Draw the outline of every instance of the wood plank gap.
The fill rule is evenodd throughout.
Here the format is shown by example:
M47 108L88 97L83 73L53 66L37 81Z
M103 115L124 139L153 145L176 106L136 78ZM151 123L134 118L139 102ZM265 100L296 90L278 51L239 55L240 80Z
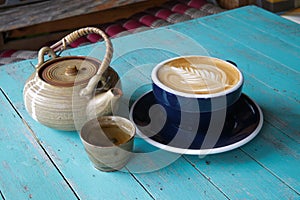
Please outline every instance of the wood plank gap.
M120 58L118 59L122 59L122 61L132 66L133 66L134 69L141 74L144 75L144 73L141 68L137 67L131 62L125 58ZM149 80L151 80L150 76L149 78L148 76Z
M187 158L183 155L182 157L190 164L191 164L194 169L195 167L195 170L199 173L211 184L219 191L229 200L231 199L217 186L217 185L213 183L211 179L199 170L194 163L193 163Z
M33 131L27 123L23 118L21 118L26 127L27 127L32 135L44 152L49 159L50 161L61 176L71 190L78 200L80 200L79 196L76 192L72 187L70 183L69 183L67 179L63 174L55 163L54 161L43 146L42 144ZM19 112L18 115L20 115Z
M30 63L34 70L36 70L36 69L34 64L31 60Z
M137 182L147 193L153 200L155 200L155 198L153 196L146 188L138 179L135 175L131 172L130 171L127 167L125 167L128 172Z
M52 159L51 157L43 146L41 142L30 127L25 120L21 115L21 113L19 113L17 109L10 100L9 98L3 90L1 87L0 90L3 95L6 99L17 114L20 118L25 126L26 126L33 137L38 144L41 148L50 161L61 176L71 190L78 200L80 200L79 196L78 195L72 187L71 185L63 174L55 163ZM1 195L2 197L2 192Z
M0 189L0 194L3 200L5 200L5 198L1 190Z
M23 122L23 119L21 115L17 110L13 104L10 100L8 96L6 94L2 88L0 88L0 90L3 95L9 103L16 113L22 120Z
M273 89L277 89L273 87L264 82L259 79L258 79L254 76L246 72L244 72L242 73L246 74L257 81L257 82L262 83L260 84L267 86L265 87L269 87L272 91L273 90L280 95L285 95L283 96L292 101L294 101L297 103L300 103L300 100L289 97L291 96L286 96L286 95L280 92L280 90L275 90Z
M264 120L266 122L271 126L273 127L286 136L295 142L299 144L300 144L300 142L294 138L282 131L283 130L279 128L281 127L278 127L275 125L271 123L273 122L269 121L269 118L265 117Z
M239 148L240 150L256 162L267 171L276 178L289 188L296 193L296 194L300 196L300 192L299 192L289 185L283 180L273 172L265 166L260 162L254 158L251 154L247 153L246 151L241 148L243 147ZM283 131L278 130L281 132Z

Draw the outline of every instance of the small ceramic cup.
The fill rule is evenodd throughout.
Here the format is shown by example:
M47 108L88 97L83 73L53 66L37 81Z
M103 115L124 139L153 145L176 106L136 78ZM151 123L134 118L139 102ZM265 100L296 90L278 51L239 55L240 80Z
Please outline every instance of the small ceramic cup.
M169 59L162 62L155 66L151 75L153 92L157 103L164 107L166 111L168 120L175 124L180 124L187 128L194 123L193 118L199 118L200 114L201 122L200 127L206 126L210 121L211 113L216 111L225 110L235 103L240 97L242 91L243 81L243 76L241 72L233 62L211 57L201 56L183 56ZM182 116L186 116L183 123Z
M133 150L135 131L135 127L132 122L123 117L115 116L103 116L91 120L84 124L80 132L80 137L89 158L93 164L95 168L106 172L119 170L123 168L127 163L131 155Z

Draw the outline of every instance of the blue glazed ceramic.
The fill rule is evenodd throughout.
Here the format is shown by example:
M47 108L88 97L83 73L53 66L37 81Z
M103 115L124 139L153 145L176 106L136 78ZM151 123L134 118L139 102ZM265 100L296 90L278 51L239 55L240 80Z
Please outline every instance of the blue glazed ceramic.
M225 109L236 102L240 97L242 91L243 81L243 76L240 70L230 61L226 61L215 58L200 56L185 56L183 57L178 57L167 60L160 63L154 68L151 75L152 81L152 85L154 96L158 103L164 107L168 114L170 116L174 117L174 121L178 120L178 116L184 112L188 115L194 113L208 113L213 111ZM194 93L189 93L180 91L180 83L177 89L172 88L166 85L159 79L158 72L162 66L169 65L177 61L185 63L183 65L189 64L192 65L198 65L210 63L215 66L222 65L234 71L237 75L238 79L231 88L226 89L216 92L210 92L208 89L208 93L204 94ZM229 74L230 77L230 73L226 73Z

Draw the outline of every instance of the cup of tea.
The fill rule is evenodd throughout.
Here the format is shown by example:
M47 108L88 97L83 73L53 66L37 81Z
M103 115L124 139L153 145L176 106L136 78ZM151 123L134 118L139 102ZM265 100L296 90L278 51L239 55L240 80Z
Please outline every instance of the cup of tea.
M134 142L135 131L135 127L132 122L125 118L117 116L102 116L91 120L84 124L80 132L80 137L89 158L93 164L95 168L106 172L120 170L126 165L132 154Z
M209 123L210 117L212 112L218 111L226 109L230 110L230 106L234 104L240 97L242 91L243 81L243 76L241 72L233 62L211 57L201 56L183 56L169 59L162 62L155 66L151 75L153 92L157 103L164 107L166 111L168 119L174 123L182 123L182 115L191 120L185 120L187 125L192 124L193 122L192 118L201 115L202 120L200 126L202 127Z

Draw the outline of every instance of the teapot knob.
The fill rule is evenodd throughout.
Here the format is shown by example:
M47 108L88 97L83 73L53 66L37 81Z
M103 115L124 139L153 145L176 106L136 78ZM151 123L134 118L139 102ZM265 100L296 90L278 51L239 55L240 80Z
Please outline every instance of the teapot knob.
M69 76L73 76L77 75L78 71L77 67L74 65L70 65L72 66L67 66L65 71L65 75Z

